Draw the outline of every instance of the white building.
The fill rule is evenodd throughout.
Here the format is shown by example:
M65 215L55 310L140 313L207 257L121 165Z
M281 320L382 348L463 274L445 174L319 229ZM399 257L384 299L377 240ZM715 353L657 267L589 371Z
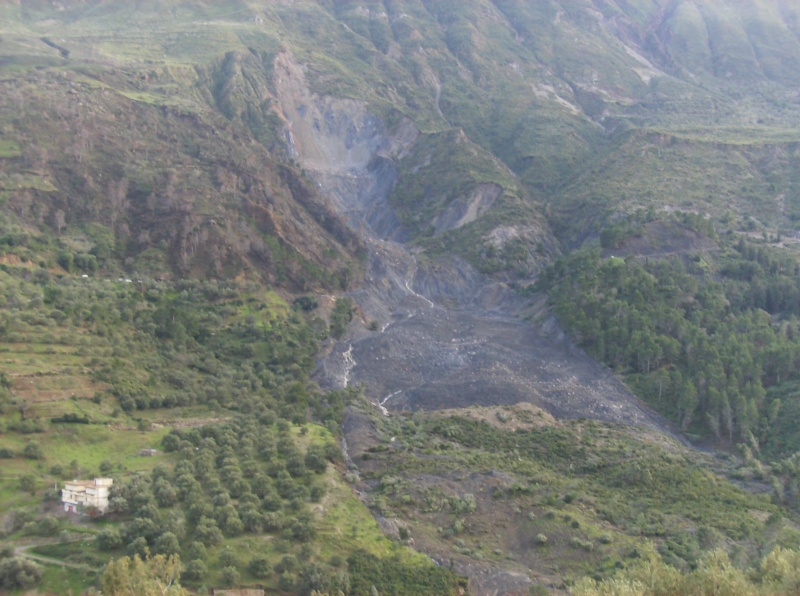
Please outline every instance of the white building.
M96 478L93 480L74 480L66 483L62 491L62 502L64 506L64 510L68 512L79 512L79 507L84 510L91 508L103 513L108 506L110 489L113 484L113 479L109 478Z

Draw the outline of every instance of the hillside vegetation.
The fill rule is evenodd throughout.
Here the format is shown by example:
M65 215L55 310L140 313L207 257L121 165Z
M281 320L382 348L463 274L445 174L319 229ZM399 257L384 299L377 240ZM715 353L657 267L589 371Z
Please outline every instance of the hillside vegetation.
M101 587L111 593L135 581L180 584L200 593L222 586L263 586L269 593L430 594L564 591L602 593L736 593L797 591L800 405L798 299L800 8L781 0L421 0L265 2L20 0L0 3L0 512L0 590L66 593ZM531 323L560 334L538 291L576 345L609 367L660 417L665 434L589 420L558 420L530 404L381 415L359 386L324 392L312 379L319 355L342 354L343 366L354 365L351 338L380 332L415 310L381 305L386 327L344 293L360 287L370 266L409 301L439 309L422 285L467 308L500 309L509 286L535 299ZM108 516L62 517L57 488L66 479L103 475L115 478ZM684 438L723 452L713 456L687 448ZM469 285L469 299L452 298Z
M777 546L796 552L800 536L793 515L787 514L777 494L769 495L769 481L778 486L780 469L770 471L752 458L746 463L724 455L712 460L663 437L619 425L609 425L588 420L558 421L532 405L476 407L370 421L378 432L350 434L365 439L349 450L365 487L372 488L370 507L380 516L394 521L400 536L412 536L416 546L453 563L456 569L471 569L470 587L480 594L499 588L512 594L547 587L564 589L587 575L600 582L615 576L620 569L637 568L649 556L643 545L651 540L665 569L674 574L702 568L708 551L718 549L728 552L737 570L748 568ZM788 482L796 469L794 460L784 468ZM497 570L506 572L499 580Z
M231 282L175 282L109 280L50 274L47 269L1 266L0 285L6 309L2 314L1 454L4 462L0 493L6 524L3 537L12 544L61 535L61 544L37 547L36 553L64 560L84 571L79 574L58 574L55 567L43 575L40 589L58 592L83 589L95 581L97 572L109 559L137 555L179 555L183 561L183 583L193 586L265 584L288 591L326 590L359 582L382 585L380 564L405 578L410 573L426 586L418 589L448 594L456 579L445 570L434 570L424 558L385 538L333 465L343 465L336 437L347 393L321 394L308 379L317 342L328 333L323 320L308 321L273 292L257 285ZM115 478L108 515L96 524L61 517L59 484L65 479L101 475ZM152 446L160 453L142 458L137 452Z
M710 254L694 254L690 258L677 254L648 259L612 257L602 260L597 252L578 255L557 263L541 280L549 289L560 319L573 330L577 340L595 356L626 375L626 379L638 394L679 421L683 430L693 429L701 434L711 431L720 440L766 443L775 438L773 430L780 415L781 401L768 398L768 390L792 379L797 365L797 286L795 280L800 264L767 245L753 245L742 238L734 245L722 240L722 249Z

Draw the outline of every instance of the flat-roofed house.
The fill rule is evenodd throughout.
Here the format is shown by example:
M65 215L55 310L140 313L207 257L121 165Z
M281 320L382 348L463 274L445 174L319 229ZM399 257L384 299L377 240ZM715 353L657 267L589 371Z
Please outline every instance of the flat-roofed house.
M110 489L113 484L113 478L96 478L92 480L76 480L65 482L65 486L62 490L62 502L64 506L64 510L68 512L77 512L81 509L86 510L92 508L103 514L108 506Z

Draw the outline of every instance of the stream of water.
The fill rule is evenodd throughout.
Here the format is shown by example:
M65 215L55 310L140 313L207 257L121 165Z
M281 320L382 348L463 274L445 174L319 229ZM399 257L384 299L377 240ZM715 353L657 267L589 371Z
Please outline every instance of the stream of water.
M342 355L343 363L343 367L342 384L343 388L349 387L350 377L351 370L356 366L356 362L353 356L353 347L350 343Z

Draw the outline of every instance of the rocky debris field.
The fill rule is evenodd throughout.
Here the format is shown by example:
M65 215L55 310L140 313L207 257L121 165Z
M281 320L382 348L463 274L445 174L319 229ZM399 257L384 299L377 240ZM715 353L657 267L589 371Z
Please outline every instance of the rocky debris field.
M521 300L509 290L487 290L493 283L487 281L481 286L477 277L450 272L440 272L438 289L432 291L418 285L429 285L431 274L418 265L413 256L394 243L380 242L374 248L364 288L354 296L365 316L353 331L351 340L338 343L320 367L320 381L331 387L361 384L368 399L386 415L393 410L434 410L474 406L511 405L522 402L534 404L560 419L583 418L662 429L665 422L642 405L609 370L566 341L553 339L552 330L523 318ZM377 321L377 331L366 330L370 321ZM417 285L417 277L427 281Z

